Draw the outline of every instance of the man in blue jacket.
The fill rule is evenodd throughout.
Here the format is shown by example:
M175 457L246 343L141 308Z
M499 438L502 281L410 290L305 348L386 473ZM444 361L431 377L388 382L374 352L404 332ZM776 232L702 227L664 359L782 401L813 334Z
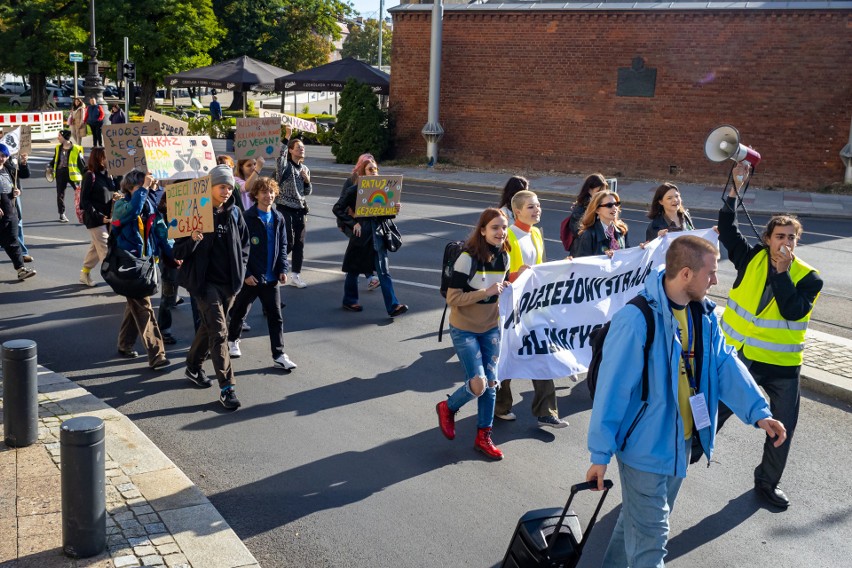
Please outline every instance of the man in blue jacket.
M777 447L786 441L784 424L773 419L768 405L751 376L724 340L713 312L714 304L705 298L708 289L717 283L717 250L710 242L688 234L674 239L666 254L666 269L651 273L641 294L646 298L654 316L655 331L648 357L648 400L642 401L641 386L647 325L640 309L630 304L616 313L606 337L588 435L592 464L586 476L602 490L605 472L613 454L618 461L623 506L602 564L608 568L663 568L668 536L670 513L688 466L693 436L697 436L709 464L714 446L718 405L721 400L745 422L764 429Z

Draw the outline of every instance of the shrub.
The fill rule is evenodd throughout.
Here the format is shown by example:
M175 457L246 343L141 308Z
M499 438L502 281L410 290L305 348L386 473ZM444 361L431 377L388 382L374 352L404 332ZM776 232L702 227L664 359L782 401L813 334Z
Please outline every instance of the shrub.
M332 145L332 151L338 163L355 163L359 155L366 152L372 153L379 161L387 155L390 144L390 136L387 113L379 108L377 95L373 93L370 87L350 78L341 94L340 101L341 106L334 129L337 136Z

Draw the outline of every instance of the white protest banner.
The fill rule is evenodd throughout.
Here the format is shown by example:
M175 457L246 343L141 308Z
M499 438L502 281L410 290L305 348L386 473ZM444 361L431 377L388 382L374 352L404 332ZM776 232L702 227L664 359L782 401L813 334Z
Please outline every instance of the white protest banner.
M591 359L590 333L611 319L614 314L643 289L645 280L653 275L652 270L665 264L665 255L670 243L681 236L695 235L717 244L717 234L711 229L695 231L670 233L647 244L644 250L638 247L616 251L612 259L605 256L586 257L537 265L525 271L500 297L500 323L502 334L498 373L499 379L553 379L585 372Z
M166 187L168 238L173 239L190 235L192 231L199 231L203 233L208 233L214 231L213 218L213 208L211 198L211 180L210 175L197 179L171 184Z
M107 161L107 169L112 176L125 175L135 168L148 172L141 136L161 136L159 122L144 122L142 123L134 123L107 125L103 126L103 136L105 140L105 150Z
M0 138L0 142L7 146L10 152L10 156L17 155L20 149L21 127L16 128L2 134L2 138Z
M237 118L236 123L237 127L235 135L234 148L237 160L258 158L271 159L276 158L281 143L281 121L276 117L264 117L262 118Z
M313 133L317 133L317 127L316 123L293 116L266 109L261 109L259 113L261 117L275 117L279 118L281 124L288 125L295 129Z
M23 154L27 154L31 153L32 149L32 140L31 136L32 132L31 127L32 126L26 125L21 126L20 141L20 152Z
M216 165L215 156L209 136L141 136L148 170L156 179L181 179L196 178L206 176Z
M158 123L162 134L169 136L186 136L189 134L188 127L188 123L173 117L161 114L147 109L144 116L144 122L154 122Z
M360 176L355 203L355 217L361 217L397 215L396 206L400 203L403 177L402 175L385 175L381 176Z

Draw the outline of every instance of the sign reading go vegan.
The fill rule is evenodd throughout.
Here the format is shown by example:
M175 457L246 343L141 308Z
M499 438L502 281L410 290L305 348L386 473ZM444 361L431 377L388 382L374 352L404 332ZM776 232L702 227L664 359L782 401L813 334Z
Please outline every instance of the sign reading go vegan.
M390 216L397 214L396 207L400 202L403 175L389 175L385 176L360 176L356 199L355 217Z
M237 129L235 134L234 147L235 153L238 160L247 159L256 159L262 157L266 159L274 158L280 146L281 130L281 121L276 117L268 117L264 118L237 118Z
M203 233L214 231L213 216L213 209L211 197L211 180L210 176L199 178L166 186L168 225L168 237L171 239L188 236L194 231L199 231Z

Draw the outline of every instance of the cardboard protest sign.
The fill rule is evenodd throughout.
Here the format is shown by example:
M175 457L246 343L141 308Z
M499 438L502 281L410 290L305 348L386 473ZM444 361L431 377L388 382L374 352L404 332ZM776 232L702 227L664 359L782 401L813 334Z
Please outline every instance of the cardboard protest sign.
M213 207L211 197L211 180L210 175L197 179L171 184L166 187L168 237L172 239L180 237L188 236L194 231L208 233L214 231L213 216Z
M276 117L267 117L263 118L238 118L236 122L237 126L234 143L235 154L238 160L247 159L256 159L260 157L267 159L275 158L280 145L281 131L281 121Z
M168 136L186 136L189 134L188 127L188 123L173 117L154 112L150 110L146 110L144 117L144 122L154 122L158 123L162 134Z
M27 125L21 125L20 144L20 152L24 154L29 154L32 150L31 126Z
M388 175L386 176L360 176L356 199L355 217L361 217L397 215L396 205L400 203L403 175Z
M159 122L144 122L142 123L134 123L107 125L103 126L103 134L105 141L105 150L107 161L107 171L114 176L124 175L135 168L148 172L141 136L161 136Z
M263 117L278 117L281 124L290 126L294 129L300 130L313 133L317 133L317 127L316 123L293 116L266 109L261 109L260 114Z
M141 136L148 170L156 179L179 179L196 178L208 175L216 165L212 143L209 136Z
M20 150L21 126L3 133L0 137L0 143L3 143L9 150L11 156L14 156L18 154Z

